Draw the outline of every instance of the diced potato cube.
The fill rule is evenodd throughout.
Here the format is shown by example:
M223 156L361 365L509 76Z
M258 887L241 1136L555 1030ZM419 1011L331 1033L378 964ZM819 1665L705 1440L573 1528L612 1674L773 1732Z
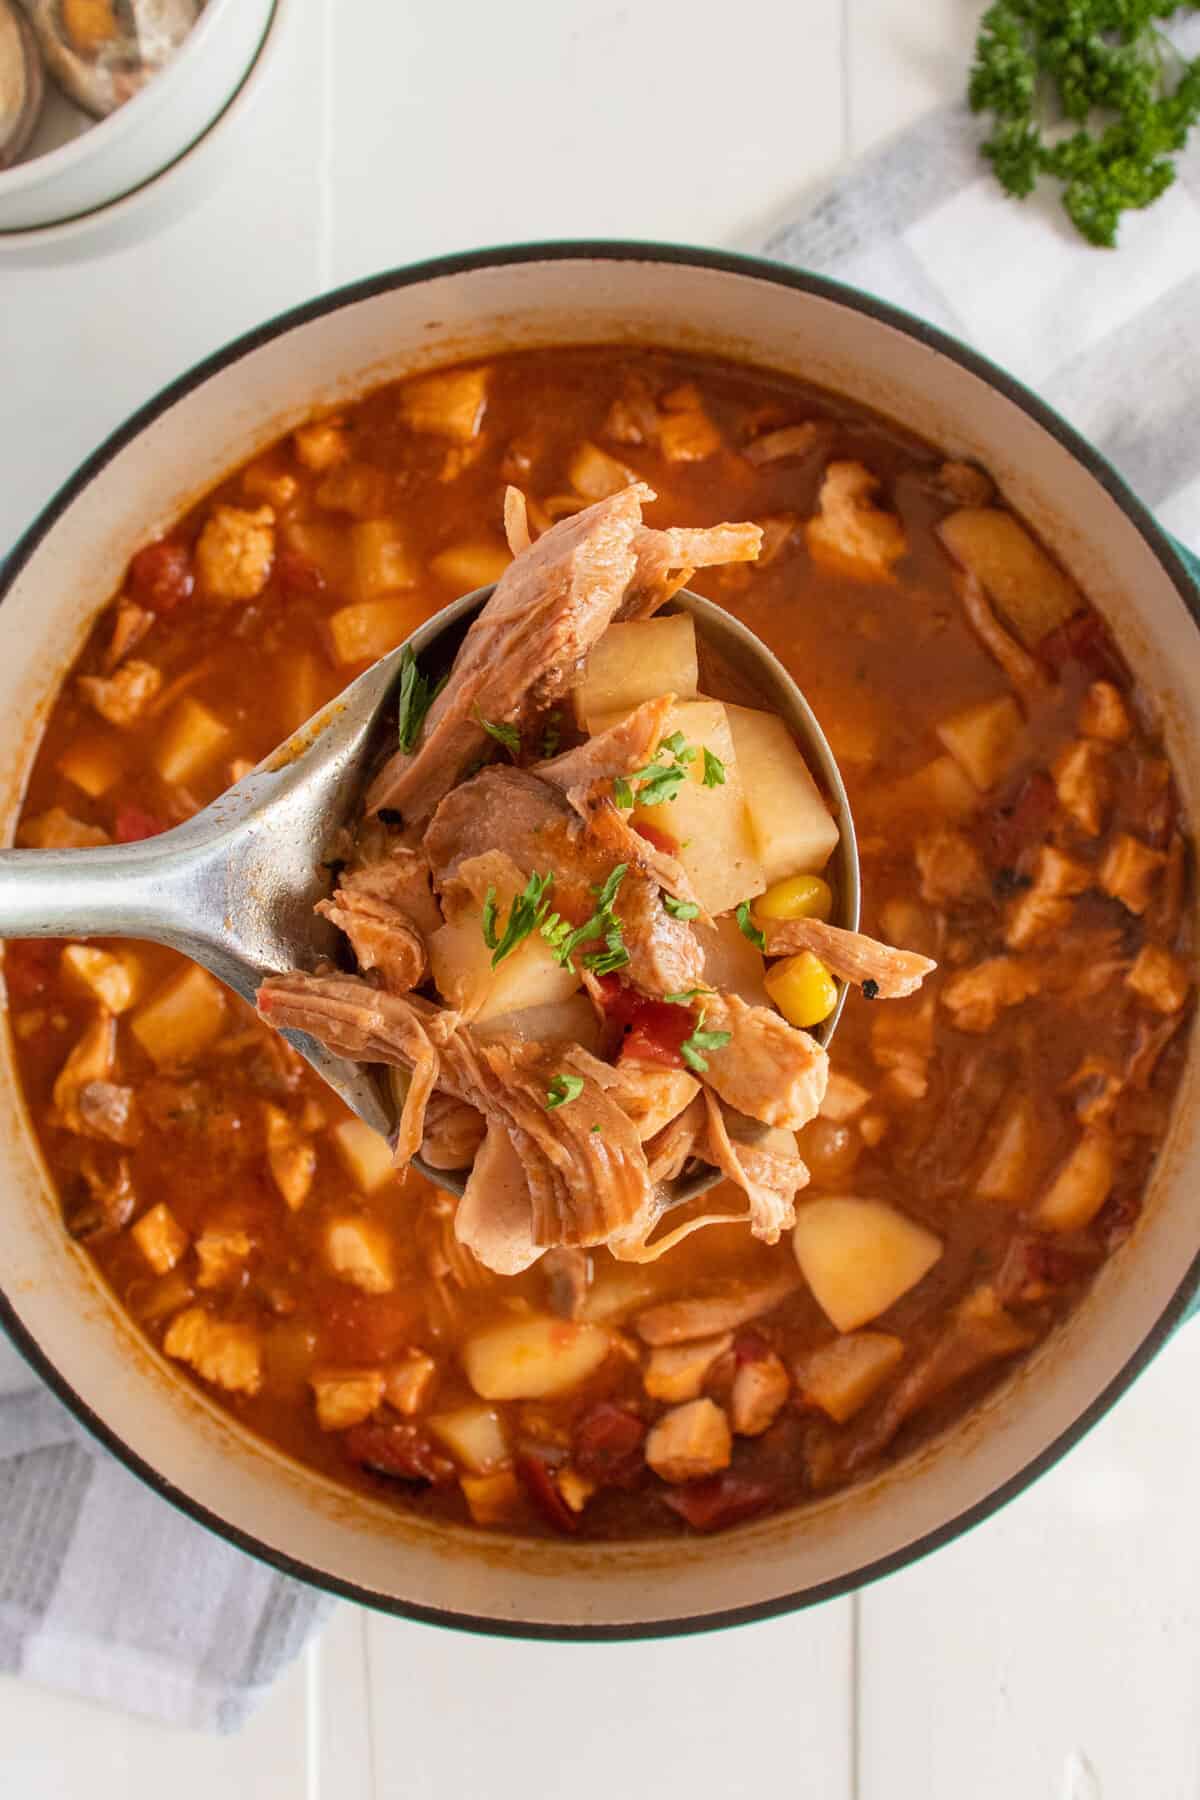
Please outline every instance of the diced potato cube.
M227 1390L254 1395L260 1390L262 1379L262 1355L258 1337L250 1327L216 1319L201 1308L193 1305L172 1319L162 1346L167 1355L186 1362L204 1379Z
M21 847L48 849L100 847L111 842L109 834L100 827L88 825L74 818L62 807L54 807L44 813L23 820L16 830L16 842Z
M283 658L275 678L278 683L281 713L285 732L295 732L317 712L322 700L321 670L316 657L307 651Z
M289 521L281 529L286 547L305 564L309 565L330 589L337 593L345 591L353 580L352 558L349 537L341 525L306 519Z
M554 1480L561 1497L571 1511L578 1514L582 1512L588 1501L597 1490L597 1483L581 1474L567 1464L557 1471Z
M765 962L762 952L742 932L734 915L715 919L712 927L695 922L692 928L704 954L704 983L727 993L735 993L749 1005L763 1005L767 1003L765 983Z
M641 1142L646 1143L683 1111L700 1090L700 1083L684 1069L668 1068L644 1063L629 1065L629 1074L613 1094L636 1128Z
M1013 1100L993 1138L984 1166L976 1182L976 1193L980 1198L1006 1206L1019 1206L1026 1200L1031 1182L1037 1138L1036 1117L1032 1102L1025 1096Z
M564 1393L583 1384L605 1361L612 1345L608 1332L596 1325L572 1322L546 1316L532 1315L486 1328L468 1338L460 1351L469 1382L482 1399L494 1400L543 1398Z
M699 405L662 413L656 431L657 448L668 462L691 462L703 460L721 450L722 442L719 432Z
M473 1521L478 1525L486 1527L515 1523L523 1516L525 1509L523 1489L510 1469L490 1475L476 1477L460 1476L460 1485Z
M468 442L476 436L480 428L485 407L488 372L485 367L448 370L406 382L400 391L401 412L412 431L436 434L458 442Z
M1097 1127L1085 1133L1058 1172L1034 1212L1035 1223L1043 1229L1058 1232L1072 1232L1085 1228L1100 1210L1108 1196L1115 1172L1114 1150L1111 1135L1105 1127Z
M389 1405L404 1416L413 1416L422 1410L428 1402L437 1378L437 1365L432 1357L420 1349L411 1348L385 1370L385 1394Z
M324 472L347 459L350 453L348 438L339 421L328 419L299 428L293 434L293 441L298 459L304 467L315 472Z
M1121 902L1129 911L1138 916L1144 913L1150 901L1155 880L1165 863L1165 856L1129 833L1119 833L1109 844L1100 867L1098 881L1104 892Z
M98 798L112 787L124 771L125 759L123 748L113 736L98 734L86 734L74 739L57 763L58 771L91 798Z
M871 1098L870 1091L861 1084L849 1077L836 1071L831 1071L828 1078L825 1095L819 1110L821 1115L837 1123L844 1123L861 1112Z
M556 1006L577 993L582 977L574 970L560 966L548 941L534 931L494 968L492 964L493 953L483 936L481 908L469 903L448 911L446 923L434 932L429 941L430 966L434 981L443 998L479 1025L501 1016ZM494 884L498 920L501 931L521 884L515 874Z
M498 582L512 561L511 553L503 545L478 542L453 546L434 554L429 563L430 571L458 595Z
M121 729L128 729L139 723L162 687L162 672L154 665L136 658L129 658L109 676L81 676L78 685L98 714L109 723Z
M923 1278L943 1254L943 1243L934 1233L883 1201L839 1195L813 1199L798 1209L792 1243L798 1264L819 1305L840 1332L851 1332L882 1314Z
M395 1175L392 1152L386 1138L357 1118L343 1120L331 1129L330 1137L348 1173L363 1194L372 1194Z
M666 1481L679 1482L700 1479L728 1467L732 1458L732 1436L728 1420L721 1407L709 1398L699 1398L670 1410L656 1423L646 1438L645 1457L647 1464Z
M350 529L355 598L361 602L372 601L397 590L413 587L418 579L418 567L396 522L390 518L362 520Z
M944 518L937 531L952 556L977 577L987 594L1027 646L1031 648L1084 604L1079 590L1011 514L992 508L965 508Z
M1169 1014L1180 1009L1186 1000L1193 977L1187 963L1161 946L1147 943L1138 954L1126 977L1127 985L1160 1013Z
M677 855L702 906L715 917L763 891L766 883L756 847L749 809L725 706L717 701L697 700L675 704L666 717L664 737L678 732L698 751L673 799L656 806L634 808L633 825L646 825L672 838L679 846ZM705 749L718 759L724 771L724 782L705 787Z
M192 1285L185 1271L177 1266L173 1271L151 1283L147 1289L137 1293L136 1300L131 1297L131 1309L142 1324L154 1324L182 1310L194 1297Z
M402 644L426 615L427 609L419 598L410 595L355 603L342 608L332 614L327 622L332 652L335 661L342 665L377 660Z
M863 1331L839 1338L813 1352L798 1363L795 1372L798 1389L803 1400L820 1408L837 1423L844 1423L865 1405L906 1354L903 1340L885 1332Z
M188 1235L164 1201L160 1202L143 1214L131 1228L131 1234L146 1260L157 1275L167 1274L178 1263L188 1247Z
M311 1191L317 1168L318 1158L315 1146L303 1139L292 1143L279 1145L268 1149L268 1163L274 1183L289 1210L296 1211L302 1207Z
M687 614L674 614L639 622L610 625L594 646L574 695L577 719L591 732L626 716L644 702L670 692L680 701L693 699L697 692L699 676L694 622Z
M351 1216L330 1221L325 1231L325 1248L330 1266L337 1276L370 1294L390 1292L395 1285L392 1243L386 1228L377 1221Z
M770 1352L740 1362L735 1374L729 1401L729 1417L735 1435L757 1437L766 1432L774 1422L789 1397L791 1385L787 1370L778 1355Z
M184 695L174 707L154 753L154 765L162 780L172 785L190 782L221 754L229 738L229 729L210 709L190 695Z
M201 585L209 598L224 602L255 599L265 588L271 573L275 546L275 514L269 505L251 511L218 504L202 530L194 550L195 565Z
M615 494L638 479L634 471L590 442L585 441L574 450L567 465L567 477L572 489L587 500L595 502Z
M576 1044L595 1055L600 1054L601 1032L594 1006L585 994L576 991L565 999L497 1014L488 1009L485 1020L473 1019L473 1028L479 1038L486 1039L505 1033L527 1042L550 1044Z
M1118 688L1108 681L1099 680L1092 683L1080 704L1078 727L1081 735L1112 744L1126 743L1132 732L1132 723L1124 700Z
M726 709L758 856L767 885L801 872L816 872L825 866L839 839L839 828L806 765L805 760L783 720L773 714L727 704Z
M510 1461L508 1444L499 1415L493 1408L471 1404L451 1411L430 1416L427 1421L429 1430L451 1453L462 1467L476 1475L492 1473Z
M240 486L248 498L265 502L278 511L283 512L294 503L299 492L299 482L295 476L280 468L268 458L250 465L241 473Z
M254 1241L246 1230L235 1226L214 1224L206 1227L196 1241L195 1248L199 1266L197 1285L202 1288L220 1287L234 1280L241 1272L254 1247Z
M173 976L130 1016L130 1030L141 1047L159 1067L187 1063L203 1052L220 1035L225 1023L226 1001L224 991L217 981L203 969L193 965Z
M924 825L932 819L961 820L976 812L980 804L979 793L952 755L944 755L929 762L910 775L878 791L877 803L870 811L893 825L898 818L919 819Z
M699 1397L709 1372L715 1362L729 1350L733 1341L732 1332L726 1332L720 1336L679 1345L659 1346L651 1351L643 1376L643 1384L648 1397L671 1403L679 1403Z
M111 952L90 945L72 944L63 949L61 960L62 968L67 978L90 992L110 1013L119 1014L128 1010L138 997L144 983L144 970L140 960L133 951Z
M310 1377L315 1398L318 1423L321 1429L328 1431L343 1430L364 1422L376 1411L384 1396L385 1378L379 1370L350 1370L346 1371L323 1371Z
M945 720L937 727L937 735L979 791L983 792L992 787L1010 768L1017 755L1023 727L1020 711L1012 697L1008 695L964 709Z
M272 1394L298 1403L305 1400L310 1390L311 1377L318 1340L317 1334L311 1325L294 1317L274 1324L266 1336L264 1346L265 1382Z

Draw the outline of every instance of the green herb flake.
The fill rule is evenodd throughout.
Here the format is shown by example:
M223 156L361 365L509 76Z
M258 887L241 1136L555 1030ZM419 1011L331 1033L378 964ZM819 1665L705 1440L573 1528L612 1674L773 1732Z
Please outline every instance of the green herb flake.
M762 952L766 952L766 940L764 932L753 922L749 901L744 901L736 908L736 917L738 926L743 935Z
M476 713L476 721L487 733L509 751L514 758L519 754L521 744L520 733L516 725L505 722L493 722Z
M1160 23L1195 7L1164 4L1159 0L998 0L983 14L967 93L972 111L991 114L992 130L982 149L1000 183L1013 197L1027 198L1044 175L1060 182L1063 207L1082 236L1095 246L1114 247L1122 213L1150 206L1176 179L1175 159L1200 115L1200 57L1185 61L1158 27Z
M493 951L492 967L496 968L510 954L536 929L542 925L549 910L548 895L554 880L553 872L543 875L533 872L523 892L514 898L503 930L496 941L496 916L493 890L489 889L484 908L483 925L485 941ZM489 901L491 905L490 922L488 915Z
M710 750L706 747L703 753L703 785L708 788L712 788L726 784L726 772L724 763Z
M552 1110L572 1102L582 1094L584 1087L584 1079L578 1075L559 1073L552 1077L548 1087L545 1105L547 1110Z
M697 903L679 900L673 896L663 894L663 905L670 915L680 920L689 921L697 917L700 909Z
M600 1123L594 1123L590 1128L591 1134L602 1134L602 1127Z
M411 649L406 646L401 656L398 713L398 734L401 749L406 753L411 754L420 735L427 713L445 683L445 677L432 687L420 670Z
M681 785L686 778L686 770L680 766L655 768L652 764L649 769L641 772L646 778L640 785L637 796L638 806L652 807L675 800Z
M562 734L561 727L562 714L558 711L552 711L547 715L543 729L540 747L542 759L549 759L555 756L560 746Z
M483 938L487 947L493 951L498 948L499 941L497 926L496 892L494 886L488 886L482 910L481 925Z
M613 787L613 803L619 810L626 811L632 809L634 802L633 792L629 782L624 778L619 777L614 780Z
M702 1074L708 1071L707 1053L721 1049L729 1043L731 1036L730 1031L703 1031L705 1013L702 1007L692 1034L680 1046L680 1053L687 1065L694 1071Z
M713 996L716 990L708 987L695 987L688 990L662 995L664 1003L684 1005L692 1003L696 999L705 999Z

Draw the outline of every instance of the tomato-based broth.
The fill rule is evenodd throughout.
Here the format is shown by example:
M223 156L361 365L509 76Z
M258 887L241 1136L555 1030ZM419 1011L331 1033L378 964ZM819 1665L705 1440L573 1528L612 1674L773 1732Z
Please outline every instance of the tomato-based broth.
M798 1134L807 1178L775 1243L746 1229L746 1196L730 1182L688 1205L739 1219L697 1231L651 1263L555 1249L518 1274L495 1274L455 1233L456 1200L391 1157L262 1018L176 954L142 944L14 942L4 954L9 1018L26 1097L72 1233L146 1335L240 1421L313 1467L398 1505L495 1529L601 1538L718 1529L862 1479L965 1411L1063 1318L1136 1223L1182 1067L1191 992L1190 847L1153 716L1101 621L978 469L951 461L896 425L794 380L702 359L618 348L544 350L382 389L276 443L137 555L58 695L30 780L17 843L53 847L141 839L189 818L448 600L505 572L505 487L521 489L533 538L638 479L654 490L644 522L660 529L753 520L763 531L757 559L700 570L687 584L731 610L780 657L810 700L843 771L862 851L863 931L937 964L915 991L892 998L853 971L819 1112ZM671 1005L645 1006L619 973L603 973L594 1000L608 1028L598 1054L683 1071ZM743 911L741 944L759 961L773 920L827 916L830 832L821 854L771 880ZM795 984L768 965L765 991L794 1028L813 1025L838 984L811 953ZM425 1130L453 1136L464 1108L436 1094ZM580 738L568 705L561 744Z

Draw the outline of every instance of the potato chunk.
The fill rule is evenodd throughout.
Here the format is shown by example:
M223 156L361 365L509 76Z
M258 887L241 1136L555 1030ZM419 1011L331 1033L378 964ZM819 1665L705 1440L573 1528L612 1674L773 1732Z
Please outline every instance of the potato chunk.
M837 1423L844 1423L865 1405L905 1355L904 1341L889 1333L862 1331L841 1337L817 1349L798 1363L795 1372L798 1389L804 1401L818 1407Z
M172 785L190 782L213 762L224 751L229 735L229 728L207 707L190 695L185 695L173 709L154 752L154 765L163 781Z
M937 728L938 737L980 792L988 790L1006 773L1015 759L1023 729L1020 711L1012 697L1008 695L964 709L945 720Z
M1009 1207L1021 1205L1027 1198L1032 1178L1037 1140L1036 1114L1032 1101L1023 1096L1013 1100L992 1139L984 1165L975 1184L975 1191L980 1198Z
M315 1397L318 1423L322 1430L331 1431L343 1430L365 1421L376 1411L384 1396L385 1378L379 1370L324 1371L313 1375L311 1384Z
M162 676L158 667L138 659L129 659L110 676L80 676L78 685L100 716L118 728L128 729L140 720L162 687Z
M1147 944L1141 949L1126 977L1127 985L1159 1012L1169 1014L1179 1010L1186 1000L1192 978L1188 965L1181 959L1159 945Z
M449 1450L461 1467L474 1475L489 1474L503 1467L510 1460L508 1444L499 1415L493 1408L470 1404L454 1410L430 1416L427 1422L429 1430Z
M510 1469L490 1475L474 1477L460 1476L460 1485L473 1520L477 1525L488 1527L516 1523L524 1514L526 1505L524 1491Z
M385 1371L387 1401L389 1405L404 1416L411 1417L421 1411L429 1399L437 1380L437 1365L432 1357L420 1349L414 1348L408 1350Z
M698 686L698 664L694 623L686 614L660 616L646 621L610 625L592 649L581 680L574 692L576 715L581 724L592 733L624 717L643 702L671 692L679 701L694 699Z
M659 1346L651 1351L643 1376L643 1385L648 1396L664 1402L679 1403L699 1397L708 1374L714 1363L732 1347L733 1339L732 1332L726 1332L717 1337L695 1341L685 1344Z
M727 1417L719 1405L709 1398L700 1398L670 1410L651 1429L645 1441L645 1458L649 1466L666 1481L679 1482L701 1479L728 1467L732 1458L732 1435Z
M331 1129L330 1136L344 1167L361 1192L371 1194L384 1185L395 1173L391 1149L385 1137L358 1119L345 1119Z
M765 963L762 951L742 933L735 916L725 916L715 920L711 927L694 921L692 928L704 954L704 984L726 993L735 993L749 1005L763 1005L767 1003L765 983Z
M581 987L580 974L559 965L547 940L534 931L495 967L482 928L482 908L464 896L458 903L447 906L447 922L433 933L429 941L431 973L441 995L478 1025L503 1015L554 1006L566 1001ZM514 864L489 885L493 886L500 930L523 883Z
M254 1248L254 1241L246 1230L240 1227L214 1224L207 1227L196 1241L195 1247L199 1268L196 1284L202 1288L217 1288L233 1282L241 1273Z
M385 1228L376 1221L356 1216L332 1219L325 1231L325 1250L333 1274L369 1294L389 1293L394 1287L394 1262L391 1240Z
M513 559L503 544L478 541L454 545L435 554L430 560L429 567L432 574L452 589L455 594L463 594L499 581Z
M871 498L881 484L863 465L852 461L834 461L826 467L819 498L820 514L806 525L806 538L811 558L834 573L865 582L892 581L892 565L906 553L908 546L903 526L896 517L877 508Z
M756 847L765 882L769 885L791 875L822 870L839 841L839 829L784 721L774 714L728 705L726 709Z
M664 737L678 731L698 751L673 799L652 807L636 807L631 818L635 826L646 825L678 843L677 855L702 906L715 917L763 891L766 884L753 833L749 809L726 710L721 702L697 700L676 704L667 715ZM719 760L725 779L714 786L705 786L706 750Z
M167 1355L187 1363L205 1380L230 1391L254 1395L260 1390L262 1379L262 1355L258 1337L250 1327L216 1319L200 1307L192 1306L172 1319L162 1345Z
M535 1315L488 1327L468 1338L461 1349L462 1363L472 1387L482 1398L490 1400L543 1398L568 1392L586 1381L607 1358L611 1345L609 1334L598 1326Z
M91 799L99 798L113 787L125 770L125 751L115 737L97 732L76 737L57 762L58 771Z
M426 615L426 608L418 597L393 595L389 597L353 603L337 610L328 618L327 627L334 661L343 665L376 660L402 644Z
M348 459L350 452L348 438L339 421L328 419L298 428L293 434L293 441L298 459L304 467L315 472L323 472Z
M840 1332L851 1332L881 1315L923 1278L943 1254L940 1238L884 1201L846 1196L828 1196L810 1201L799 1208L792 1242L797 1261L819 1305Z
M1105 893L1118 900L1131 912L1139 916L1144 913L1150 901L1155 880L1166 860L1162 853L1151 848L1130 833L1120 833L1109 844L1099 870L1098 883Z
M164 1201L160 1202L143 1214L131 1228L131 1235L148 1263L156 1274L165 1274L175 1267L188 1247L188 1235Z
M202 588L209 598L223 602L255 599L266 586L274 559L275 515L273 508L264 506L252 512L224 505L218 505L204 527L195 547L195 564Z
M449 370L406 382L400 390L401 412L412 431L439 435L458 443L467 443L479 433L485 408L488 373L485 367Z
M730 1419L734 1433L740 1436L760 1436L770 1428L787 1400L790 1390L790 1379L782 1360L771 1350L764 1354L741 1362L736 1371L730 1396Z
M1013 515L995 508L965 508L946 517L937 530L949 553L979 580L989 597L1028 647L1032 647L1084 605L1081 593Z
M135 953L126 951L114 953L87 944L72 944L64 948L61 959L63 973L70 981L89 991L110 1013L119 1014L128 1010L138 996L143 978L142 966Z
M418 582L419 568L397 523L391 517L361 520L350 531L354 593L359 602L369 602L400 589L412 588Z
M185 1064L200 1054L214 1042L224 1028L226 1005L224 990L214 978L196 965L191 965L171 978L130 1016L130 1030L141 1047L159 1067Z
M1059 1232L1070 1232L1083 1229L1095 1216L1103 1205L1111 1188L1115 1169L1114 1149L1111 1135L1106 1127L1098 1126L1086 1131L1057 1174L1034 1212L1034 1220L1042 1229Z

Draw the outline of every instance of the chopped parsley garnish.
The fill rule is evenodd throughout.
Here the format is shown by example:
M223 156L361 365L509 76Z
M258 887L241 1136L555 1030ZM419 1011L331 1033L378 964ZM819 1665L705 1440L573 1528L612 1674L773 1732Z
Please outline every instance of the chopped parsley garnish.
M413 751L430 707L444 685L445 677L433 686L421 672L410 648L406 646L401 656L399 692L398 731L400 746L407 754Z
M706 747L703 753L703 786L710 788L725 784L726 778L726 771L723 762L710 750Z
M602 1131L602 1127L600 1123L594 1123L590 1128L591 1133L596 1134L600 1134Z
M613 783L613 802L621 810L630 810L635 804L645 807L660 805L674 800L698 752L696 748L687 744L680 730L661 740L651 761L628 778L616 777ZM669 763L663 760L664 756L672 758ZM639 784L635 793L633 783Z
M682 1005L689 1004L695 999L711 997L715 992L713 988L695 987L691 989L663 995L662 998L665 1003Z
M586 952L581 959L583 966L598 976L612 973L629 963L629 953L623 942L621 922L612 909L629 864L620 864L613 868L603 885L591 889L597 907L582 925L574 927L555 912L539 922L542 935L550 944L556 960L565 968L573 967L572 958L581 945L603 938L604 948Z
M557 753L561 740L561 712L553 711L546 716L540 747L542 759L550 759Z
M660 741L659 752L666 750L679 763L686 766L693 762L697 754L696 748L687 744L681 731L677 730Z
M485 944L493 951L491 967L495 968L510 954L544 921L549 907L548 894L554 879L553 872L541 875L534 871L530 876L525 889L513 899L503 931L498 931L495 889L489 886L483 906L481 924Z
M519 753L521 741L519 729L513 724L505 722L494 722L485 718L477 712L475 716L478 723L488 734L508 750L514 757Z
M633 792L629 781L622 777L618 777L614 779L613 790L613 800L616 807L620 810L631 810L634 804Z
M752 920L749 901L743 901L736 909L737 923L742 934L761 951L766 952L766 935Z
M637 793L638 806L651 807L673 801L677 796L679 789L687 774L686 768L677 762L674 766L666 766L653 762L637 773L634 779L640 783Z
M992 114L992 132L982 148L1002 186L1015 197L1027 198L1044 174L1062 183L1062 205L1080 233L1095 246L1113 247L1122 212L1149 207L1176 179L1174 159L1200 115L1200 57L1185 61L1157 26L1180 12L1195 9L1155 0L998 0L983 15L967 92L972 111Z
M559 1073L552 1077L547 1090L546 1109L553 1110L574 1101L583 1093L584 1081L581 1076L563 1073Z
M692 1033L680 1046L680 1053L687 1065L697 1073L707 1073L708 1064L705 1052L719 1050L729 1043L731 1036L729 1031L703 1031L705 1012L702 1006L697 1017L696 1026Z
M670 895L663 894L663 904L668 913L679 920L690 921L697 917L700 909L698 903L680 900Z

